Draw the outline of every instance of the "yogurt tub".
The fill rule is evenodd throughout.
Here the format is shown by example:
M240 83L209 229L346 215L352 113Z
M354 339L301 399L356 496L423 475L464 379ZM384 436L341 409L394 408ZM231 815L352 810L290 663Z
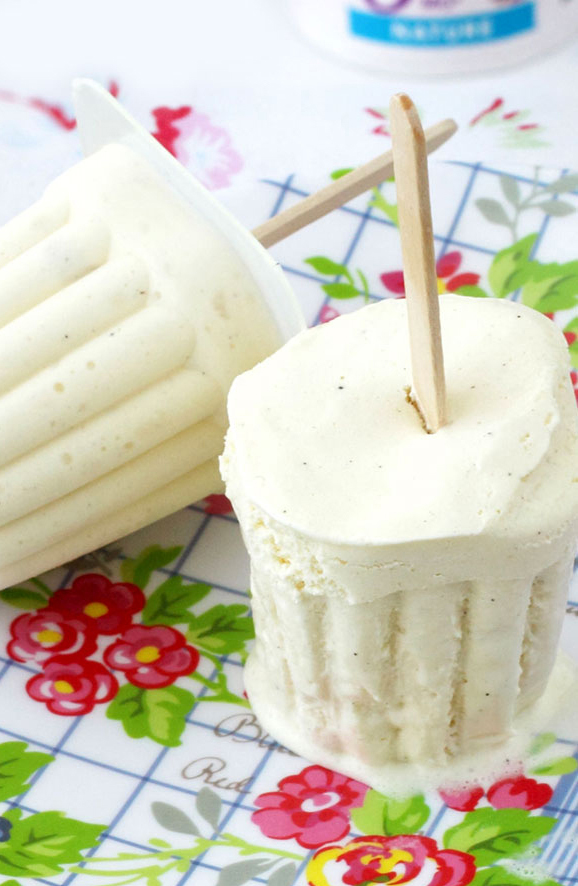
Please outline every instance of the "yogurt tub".
M578 0L288 0L288 6L305 36L324 49L344 59L375 69L417 75L475 73L511 65L536 57L578 35Z

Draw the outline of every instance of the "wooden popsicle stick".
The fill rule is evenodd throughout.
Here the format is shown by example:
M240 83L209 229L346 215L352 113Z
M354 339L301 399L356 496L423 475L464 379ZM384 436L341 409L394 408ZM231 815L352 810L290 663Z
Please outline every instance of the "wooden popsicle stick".
M423 130L415 106L406 94L392 96L390 103L390 114L398 211L408 316L413 382L412 395L425 423L428 432L434 433L446 422L446 396L439 309L439 303L430 202L426 147Z
M388 151L338 179L329 185L275 216L253 230L254 236L267 248L375 186L390 178L393 173L393 151ZM430 127L425 133L425 144L427 153L434 151L448 140L455 132L457 128L456 123L449 118Z

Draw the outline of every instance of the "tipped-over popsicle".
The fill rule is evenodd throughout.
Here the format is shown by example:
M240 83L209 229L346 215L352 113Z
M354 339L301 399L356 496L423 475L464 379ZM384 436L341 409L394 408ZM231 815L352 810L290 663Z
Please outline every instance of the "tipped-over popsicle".
M40 202L0 230L0 587L67 560L220 489L217 464L226 425L224 399L233 378L275 350L284 338L243 258L201 212L178 197L147 162L125 146L109 144L53 182ZM265 253L264 269L294 332L301 324L282 279Z

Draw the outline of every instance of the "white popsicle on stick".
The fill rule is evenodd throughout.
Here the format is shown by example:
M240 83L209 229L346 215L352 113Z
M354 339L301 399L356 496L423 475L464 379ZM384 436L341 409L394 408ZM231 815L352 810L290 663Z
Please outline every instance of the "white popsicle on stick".
M406 94L397 94L390 100L390 120L392 132L393 152L409 329L413 383L412 395L421 414L428 432L433 434L446 422L446 396L437 284L427 165L427 152L423 130L415 106Z

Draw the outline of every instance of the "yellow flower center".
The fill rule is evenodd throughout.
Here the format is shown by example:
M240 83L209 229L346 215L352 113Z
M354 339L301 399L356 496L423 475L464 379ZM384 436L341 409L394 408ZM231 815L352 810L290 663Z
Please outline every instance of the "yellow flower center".
M145 646L138 650L138 651L135 655L136 660L141 663L146 664L151 663L157 660L160 656L158 648L154 646Z
M38 642L43 645L55 644L61 641L63 637L61 633L55 630L45 629L37 633L36 637Z
M392 873L395 875L388 880L389 885L398 883L404 876L403 871L395 872L396 865L413 862L413 856L409 851L397 849L392 849L390 857L386 859L382 858L379 861L379 872L382 876L387 873ZM368 864L372 860L371 857L364 863Z
M107 606L100 602L91 602L85 606L83 611L86 616L93 618L97 618L104 615L109 611Z
M438 294L442 294L447 292L447 288L444 280L440 278L437 278L437 282Z
M334 876L335 872L330 869L329 864L337 862L341 862L348 851L358 847L366 850L359 860L364 866L378 861L378 870L377 875L382 878L389 874L394 874L387 879L387 886L400 883L404 876L404 871L395 871L396 865L413 862L413 856L410 851L394 848L389 850L386 859L382 856L379 847L371 843L371 837L366 837L367 844L364 848L364 838L360 837L344 847L337 846L319 850L313 857L309 863L306 870L308 881L312 886L334 886L335 881Z
M69 694L74 691L73 686L68 682L64 680L57 680L54 684L54 688L58 693L63 694Z

